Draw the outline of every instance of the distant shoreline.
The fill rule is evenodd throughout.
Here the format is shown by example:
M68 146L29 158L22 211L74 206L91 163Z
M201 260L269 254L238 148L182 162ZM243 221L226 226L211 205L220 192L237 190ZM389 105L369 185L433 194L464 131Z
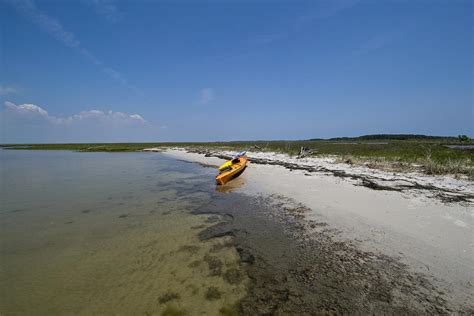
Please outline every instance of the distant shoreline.
M433 175L444 175L449 174L474 180L474 141L462 142L453 137L447 137L416 135L368 135L354 138L337 138L325 140L280 141L263 141L198 142L129 143L73 144L16 144L0 145L0 147L18 150L69 150L85 152L130 152L141 151L151 148L163 149L172 148L185 148L193 150L210 151L236 151L249 150L253 152L272 152L284 154L294 157L300 155L302 150L306 150L306 156L315 158L334 157L340 162L357 167L368 167L372 169L396 172L418 172ZM407 137L402 140L397 138Z

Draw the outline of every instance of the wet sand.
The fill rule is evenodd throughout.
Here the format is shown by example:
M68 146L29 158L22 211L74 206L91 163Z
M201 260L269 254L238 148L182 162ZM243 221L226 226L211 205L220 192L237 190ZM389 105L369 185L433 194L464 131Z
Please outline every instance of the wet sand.
M261 221L279 219L276 229L265 238L265 227L274 227L267 223L244 234L249 240L256 236L241 252L251 257L258 258L252 251L261 252L263 265L250 264L249 273L255 289L262 289L267 284L274 284L269 287L279 289L276 284L296 284L280 291L285 302L278 299L273 311L288 312L299 306L306 306L306 312L314 311L325 312L333 308L341 312L397 312L416 313L473 312L473 283L474 272L473 239L474 216L470 202L448 202L433 197L431 192L378 190L360 185L351 179L336 177L332 174L309 173L305 170L292 170L283 166L251 164L241 178L242 186L236 187L233 194L242 194L267 201L262 204L273 205L262 217ZM169 155L206 165L217 165L221 163L221 159L183 151L168 151ZM234 203L235 213L229 210L234 228L230 229L237 240L245 226L251 227L255 217L240 228L235 227L242 216L242 202ZM285 206L285 202L276 202L280 207L280 211L268 196L272 196L298 207ZM274 293L260 300L267 303L279 295ZM286 235L273 241L278 231L285 231ZM261 276L269 272L268 280L261 283ZM260 271L260 277L251 277L255 271ZM250 297L259 297L254 293ZM290 293L300 293L295 296Z
M305 221L304 217L309 210L301 204L280 196L260 197L250 197L246 195L234 194L231 201L216 196L210 204L201 206L194 214L220 214L225 221L210 227L200 233L201 239L206 241L225 236L232 236L227 245L236 248L250 279L249 291L237 307L243 315L291 314L308 315L326 313L341 313L345 314L362 313L418 314L422 312L435 313L445 313L452 312L445 300L442 292L438 290L421 274L413 273L400 261L385 255L360 250L349 242L341 242L335 238L335 234L325 222ZM307 235L308 228L313 228L313 234Z

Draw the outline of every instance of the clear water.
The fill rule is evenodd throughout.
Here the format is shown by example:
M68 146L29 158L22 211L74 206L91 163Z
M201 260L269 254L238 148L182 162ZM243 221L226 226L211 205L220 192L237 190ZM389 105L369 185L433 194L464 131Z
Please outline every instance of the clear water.
M331 144L348 145L356 145L360 144L367 145L387 145L390 143L386 142L332 142Z
M225 238L203 242L198 239L198 233L213 224L209 217L189 214L193 209L210 201L215 190L213 179L215 170L171 159L156 153L80 153L65 151L46 151L0 150L0 314L84 314L181 314L218 314L223 311L231 314L233 305L245 295L247 281L238 263L238 256L234 248L215 246L226 243ZM238 271L243 276L241 281L229 283L223 275L229 270Z

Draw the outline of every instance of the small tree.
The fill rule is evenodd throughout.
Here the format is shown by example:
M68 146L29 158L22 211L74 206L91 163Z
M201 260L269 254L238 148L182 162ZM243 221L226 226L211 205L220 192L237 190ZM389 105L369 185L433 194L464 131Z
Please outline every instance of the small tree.
M462 143L467 142L471 139L466 135L458 135L458 140Z

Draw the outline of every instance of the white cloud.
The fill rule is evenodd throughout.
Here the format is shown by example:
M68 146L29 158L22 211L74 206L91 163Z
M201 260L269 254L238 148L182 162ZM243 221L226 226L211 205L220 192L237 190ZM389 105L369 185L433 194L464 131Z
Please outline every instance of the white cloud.
M5 96L10 94L14 94L18 92L14 87L8 86L0 85L0 96Z
M40 118L52 124L72 124L84 122L95 122L103 124L142 124L146 123L145 119L139 114L129 114L122 112L94 110L83 111L73 115L64 117L58 117L50 115L46 110L39 106L32 104L25 104L17 105L11 102L7 101L4 104L7 111L11 114L22 116L27 116L31 118Z
M7 101L4 103L7 109L7 110L20 114L29 114L38 115L46 118L50 117L47 111L36 105L32 104L28 104L16 105L11 102Z
M215 95L214 90L210 88L205 88L201 90L200 93L198 104L203 104L201 105L207 104L213 100Z
M142 116L141 116L138 114L134 114L130 115L130 118L135 119L140 121L145 122L145 121Z
M38 8L33 0L4 0L12 5L20 15L21 15L41 29L55 38L62 44L79 52L82 56L95 65L104 73L111 78L119 82L124 86L128 88L138 95L142 96L143 92L128 83L123 74L116 70L105 66L105 64L91 52L87 49L81 46L80 41L76 38L75 34L64 29L64 28L60 22L54 18L45 14ZM91 3L103 8L112 17L115 6L110 1L104 0L91 0Z

